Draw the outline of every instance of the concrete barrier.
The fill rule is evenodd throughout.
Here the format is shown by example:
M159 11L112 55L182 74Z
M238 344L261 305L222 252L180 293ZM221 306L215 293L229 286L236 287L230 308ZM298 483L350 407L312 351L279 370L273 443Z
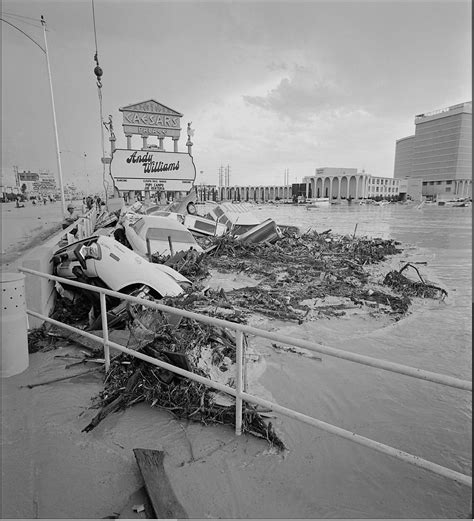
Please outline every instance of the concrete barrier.
M29 365L27 332L28 324L25 301L25 275L18 273L8 273L2 272L1 277L1 357L0 374L2 378L12 376L23 372Z
M52 255L59 247L59 243L63 238L67 238L69 243L89 237L93 232L96 224L97 214L95 207L90 210L82 217L77 220L67 228L58 232L47 240L44 244L33 249L26 254L22 259L20 263L22 267L49 274L53 273ZM42 315L49 316L54 307L56 295L54 282L27 274L25 280L26 303L28 308ZM31 329L39 327L45 322L35 317L30 317L29 328ZM115 205L120 208L123 203L122 198L111 199ZM71 235L71 231L77 228L75 236Z
M54 282L43 279L26 274L25 283L25 289L26 303L27 307L41 314L48 316L54 308L56 295ZM59 248L58 243L78 225L74 223L67 228L58 232L51 237L42 245L32 249L22 258L21 263L22 267L40 271L49 274L53 273L52 255ZM45 322L34 317L30 317L29 328L32 329L39 327Z

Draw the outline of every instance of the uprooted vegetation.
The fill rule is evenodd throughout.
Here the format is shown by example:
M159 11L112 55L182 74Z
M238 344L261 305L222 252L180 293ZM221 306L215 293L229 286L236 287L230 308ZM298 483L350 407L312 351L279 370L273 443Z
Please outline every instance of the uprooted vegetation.
M235 425L235 403L234 398L212 389L201 383L190 380L126 354L121 354L113 360L102 391L96 401L96 407L100 407L99 412L82 431L89 432L110 413L141 402L166 410L177 417L205 423ZM166 324L166 318L160 313L141 310L130 325L132 333L128 346L145 354L190 371L195 374L230 386L234 386L236 356L235 339L229 331L212 326L200 324L193 320L183 319L177 327ZM269 421L267 425L256 407L244 403L242 418L242 431L265 439L280 450L286 448ZM144 329L153 339L150 343L143 335ZM144 322L153 328L153 332L145 326Z
M425 281L414 264L408 264L398 271L390 271L380 283L372 281L369 267L403 251L396 241L334 235L329 230L322 233L312 232L299 236L290 232L275 243L246 244L228 235L205 240L205 254L192 250L169 257L152 256L152 261L168 265L193 281L193 286L180 296L163 298L160 303L244 324L255 314L300 323L309 319L343 316L349 307L365 307L399 320L407 313L413 297L445 298L445 290ZM128 303L117 307L118 311L109 322L111 328L124 329L129 335L127 347L231 387L235 386L236 366L236 342L232 333L225 329L203 324L190 319L170 319L169 315L140 305ZM88 433L109 414L141 402L165 409L177 417L207 423L235 424L235 399L209 388L203 384L179 376L124 353L114 356L102 390L93 405L100 410L83 430ZM73 305L64 298L58 298L54 318L84 328L100 325L97 304L93 313L88 313L95 301L83 294L76 294ZM242 431L264 438L280 450L285 446L271 425L264 420L263 412L244 402ZM229 291L211 289L204 285L211 270L249 275L255 279L255 285ZM413 281L402 274L410 267L414 268L421 280ZM36 341L50 349L51 337L37 334Z
M393 284L389 278L382 283L374 284L370 276L369 266L385 261L390 256L402 253L398 242L389 240L333 235L329 230L319 234L314 231L300 236L288 233L276 243L246 244L229 236L206 239L207 253L201 254L191 251L171 258L166 256L159 259L188 277L195 273L201 281L213 270L226 273L242 273L257 278L257 285L224 292L209 289L199 292L194 290L190 294L173 299L172 305L245 322L244 316L257 313L270 317L301 323L308 318L318 318L344 315L347 308L365 306L398 320L408 312L412 296L430 296L435 293L418 294L408 290L408 285ZM315 314L313 303L330 297L339 297L339 302L325 305L318 305Z

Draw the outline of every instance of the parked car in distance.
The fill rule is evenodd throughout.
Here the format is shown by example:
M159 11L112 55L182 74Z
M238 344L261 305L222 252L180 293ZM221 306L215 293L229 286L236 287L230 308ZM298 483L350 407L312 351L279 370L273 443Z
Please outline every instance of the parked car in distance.
M129 221L125 221L123 225L126 237L133 250L141 256L147 258L148 254L171 255L180 251L185 251L193 249L199 252L203 251L196 241L191 232L182 224L175 220L168 217L148 215L144 215L134 222Z

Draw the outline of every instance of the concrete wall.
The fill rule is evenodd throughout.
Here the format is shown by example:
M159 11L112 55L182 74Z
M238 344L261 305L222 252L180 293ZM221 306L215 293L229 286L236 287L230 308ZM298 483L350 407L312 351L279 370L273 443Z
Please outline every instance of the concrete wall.
M82 217L65 229L58 232L50 238L43 244L30 250L21 260L20 265L25 268L52 275L53 271L52 256L59 247L60 241L66 237L73 241L80 240L89 236L93 233L95 227L97 215L94 207ZM56 295L55 288L55 283L44 278L25 273L25 296L27 309L48 316L54 308ZM40 327L43 321L34 317L28 317L30 329ZM74 228L77 228L76 236L68 235Z

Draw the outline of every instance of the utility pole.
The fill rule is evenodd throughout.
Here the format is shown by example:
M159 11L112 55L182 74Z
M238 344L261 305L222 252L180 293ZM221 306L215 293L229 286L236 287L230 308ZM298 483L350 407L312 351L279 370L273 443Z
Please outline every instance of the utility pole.
M218 180L218 184L219 188L222 188L224 186L223 181L223 174L224 168L222 165L219 167L218 176L219 174Z
M288 197L286 198L291 198L292 194L290 192L290 175L289 168L286 168L284 174L284 185Z
M50 89L53 120L54 131L55 135L56 151L57 163L58 169L60 190L63 214L66 214L66 208L64 192L61 163L59 143L56 117L54 99L52 82L50 65L48 51L46 33L46 21L41 14L41 21L43 28L44 32L45 52L46 57L48 74Z
M225 186L228 187L230 186L230 167L228 164L225 169Z
M18 166L14 165L13 168L13 169L15 176L15 185L18 186L19 186L19 179Z

